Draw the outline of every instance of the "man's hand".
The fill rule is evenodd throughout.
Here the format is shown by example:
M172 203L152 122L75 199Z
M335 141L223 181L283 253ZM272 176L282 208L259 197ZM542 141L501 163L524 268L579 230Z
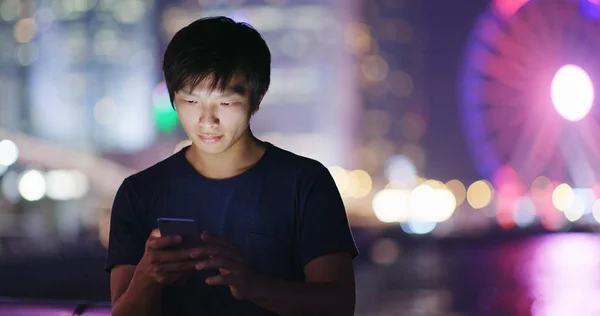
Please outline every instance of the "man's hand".
M206 283L210 285L228 285L232 294L236 299L243 300L250 300L257 295L259 276L250 269L243 256L241 249L236 245L224 237L203 231L202 240L208 244L198 249L193 255L194 258L205 258L196 264L196 270L213 269L219 269L220 274L206 279Z
M170 247L178 245L181 241L181 236L161 236L159 230L155 229L152 232L146 243L145 252L136 269L136 273L140 273L145 277L161 285L172 284L184 276L194 271L197 260L193 260L192 253L197 252L197 249L179 249L175 250Z

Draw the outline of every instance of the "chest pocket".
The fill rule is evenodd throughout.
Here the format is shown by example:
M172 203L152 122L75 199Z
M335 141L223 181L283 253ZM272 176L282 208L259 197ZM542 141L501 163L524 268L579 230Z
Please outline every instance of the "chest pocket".
M261 225L250 228L246 231L244 243L245 253L247 259L255 271L263 275L277 277L285 277L289 275L291 268L291 242L290 235L274 226Z

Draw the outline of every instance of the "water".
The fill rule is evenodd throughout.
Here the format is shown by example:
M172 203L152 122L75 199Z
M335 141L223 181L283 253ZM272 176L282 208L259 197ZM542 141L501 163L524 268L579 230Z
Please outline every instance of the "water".
M364 267L357 272L358 290L357 315L500 315L515 316L526 315L543 316L600 315L600 235L578 233L548 235L501 242L480 242L453 244L438 243L428 246L420 246L401 255L397 263L384 268Z
M409 242L405 240L372 238L369 244L361 244L361 259L356 262L357 294L357 315L402 315L409 316L474 315L491 316L500 315L515 316L526 315L543 316L600 315L600 235L585 233L564 233L499 241L479 240ZM103 257L92 251L85 256L69 254L47 258L16 258L12 260L4 256L0 262L0 296L89 300L108 300L109 295L107 275L102 271Z

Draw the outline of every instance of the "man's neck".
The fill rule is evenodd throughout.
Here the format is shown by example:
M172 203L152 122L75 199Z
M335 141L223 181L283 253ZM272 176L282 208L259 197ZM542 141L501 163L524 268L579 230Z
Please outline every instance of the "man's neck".
M254 166L260 159L266 150L266 146L252 135L253 134L249 131L230 148L221 154L213 155L200 152L193 144L185 153L186 158L199 173L208 178L215 179L225 179L233 177L240 174Z

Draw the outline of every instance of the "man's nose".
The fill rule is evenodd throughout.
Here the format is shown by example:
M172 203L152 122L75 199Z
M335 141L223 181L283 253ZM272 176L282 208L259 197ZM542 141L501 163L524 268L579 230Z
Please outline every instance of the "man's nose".
M201 113L199 120L199 124L204 128L208 129L212 129L216 127L219 123L219 119L215 110L214 107L210 106L205 108L204 108Z

